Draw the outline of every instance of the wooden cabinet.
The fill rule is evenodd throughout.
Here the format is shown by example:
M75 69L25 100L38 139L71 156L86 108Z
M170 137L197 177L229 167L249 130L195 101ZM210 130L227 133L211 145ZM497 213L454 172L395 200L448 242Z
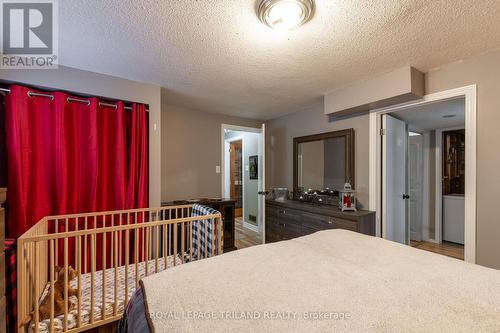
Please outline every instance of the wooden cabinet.
M272 242L291 239L323 230L334 229L344 229L362 233L369 235L375 235L375 212L368 211L346 212L342 212L335 207L326 205L320 206L302 202L296 201L276 202L278 201L266 200L266 242Z
M204 201L200 203L210 207L211 207L221 213L224 227L223 234L224 239L223 242L223 252L227 252L231 251L236 250L235 243L235 200L222 200L220 201Z

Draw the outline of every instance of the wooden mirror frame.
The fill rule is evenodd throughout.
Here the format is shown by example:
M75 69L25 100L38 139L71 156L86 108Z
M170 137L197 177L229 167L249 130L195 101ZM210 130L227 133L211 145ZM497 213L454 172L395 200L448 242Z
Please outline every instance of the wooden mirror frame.
M298 145L301 143L330 139L332 138L345 137L346 167L345 172L348 178L351 182L352 188L355 189L355 153L354 128L312 135L293 138L293 154L294 158L293 165L293 194L295 199L298 192Z

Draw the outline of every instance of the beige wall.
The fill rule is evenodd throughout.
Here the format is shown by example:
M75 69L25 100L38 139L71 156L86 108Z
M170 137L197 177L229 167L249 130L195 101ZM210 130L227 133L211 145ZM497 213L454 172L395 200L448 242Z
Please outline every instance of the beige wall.
M452 64L444 67L439 70L430 72L426 77L427 85L427 94L477 83L477 215L477 260L479 264L500 269L500 218L497 208L497 201L500 184L500 154L498 148L498 144L500 137L500 50L458 63Z
M150 206L158 206L161 201L161 124L161 87L91 72L60 66L59 69L49 70L0 70L0 80L13 81L19 83L41 87L64 90L72 92L129 101L144 103L149 105L150 135Z
M368 207L369 161L369 118L368 114L361 116L335 120L324 114L324 108L323 103L319 103L303 111L285 116L266 122L266 187L286 187L291 190L293 187L293 138L295 137L351 128L355 129L355 178L356 188L358 192L358 199L361 207Z
M500 154L498 148L500 137L500 50L446 66L426 74L426 93L432 93L473 84L477 84L477 120L478 124L477 137L477 263L482 265L500 269L500 219L497 208L497 199L500 186ZM369 138L368 139L369 125L368 114L331 122L323 113L323 105L316 105L307 110L270 121L266 123L268 129L267 182L268 186L283 186L292 187L292 138L297 136L352 127L356 128L356 182L360 200L366 208L368 206Z
M254 120L209 113L192 110L169 105L162 105L162 112L162 197L162 201L168 201L201 197L221 197L221 175L215 172L216 166L221 166L221 124L227 124L252 127L260 127L262 122Z

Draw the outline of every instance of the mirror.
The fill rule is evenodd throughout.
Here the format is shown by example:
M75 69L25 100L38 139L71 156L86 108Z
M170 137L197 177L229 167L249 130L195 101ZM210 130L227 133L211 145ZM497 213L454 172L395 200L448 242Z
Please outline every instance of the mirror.
M294 193L297 194L310 189L321 191L328 188L332 190L338 190L343 188L346 182L350 182L353 188L355 187L354 172L354 130L352 129L338 131L296 138L294 138Z

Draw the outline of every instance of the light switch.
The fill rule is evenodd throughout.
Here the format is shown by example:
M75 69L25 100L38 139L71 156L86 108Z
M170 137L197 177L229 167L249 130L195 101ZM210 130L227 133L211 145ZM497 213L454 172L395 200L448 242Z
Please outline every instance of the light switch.
M245 165L245 171L249 171L249 165Z
M216 173L219 174L221 173L221 169L220 166L216 166Z

